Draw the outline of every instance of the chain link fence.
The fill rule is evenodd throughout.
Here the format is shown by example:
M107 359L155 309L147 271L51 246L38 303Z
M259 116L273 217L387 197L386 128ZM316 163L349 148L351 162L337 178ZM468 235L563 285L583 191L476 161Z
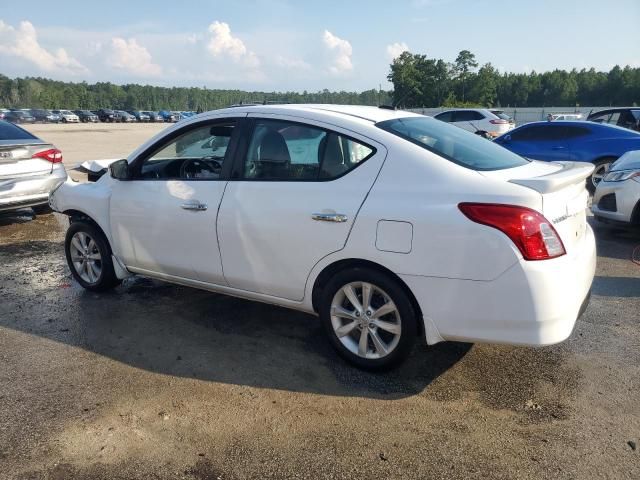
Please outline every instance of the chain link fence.
M504 107L495 107L488 110L498 110L503 112L515 120L516 125L520 125L536 121L546 120L549 114L582 114L581 120L585 120L590 113L605 109L611 107L544 107L526 108ZM437 108L422 108L406 109L409 111L429 116L433 116L443 111L454 109L454 108L439 107Z

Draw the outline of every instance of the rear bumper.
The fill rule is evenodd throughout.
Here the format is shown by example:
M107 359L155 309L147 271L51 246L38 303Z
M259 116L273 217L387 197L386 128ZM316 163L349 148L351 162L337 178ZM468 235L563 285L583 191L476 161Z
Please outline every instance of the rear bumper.
M401 275L416 297L424 317L428 343L434 343L440 339L447 340L516 344L539 346L558 343L569 337L577 319L585 309L596 268L596 252L593 231L587 226L585 237L578 247L568 254L555 259L536 262L521 260L493 281L477 281Z
M12 210L25 207L34 206L47 203L51 191L52 191L65 181L67 177L66 170L62 164L55 164L51 174L33 177L26 176L18 177L10 180L0 181L0 211Z

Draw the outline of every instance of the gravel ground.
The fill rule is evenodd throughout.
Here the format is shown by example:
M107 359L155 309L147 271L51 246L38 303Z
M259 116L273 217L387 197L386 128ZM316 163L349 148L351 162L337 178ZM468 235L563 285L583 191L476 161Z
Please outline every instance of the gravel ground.
M618 232L595 225L600 259L591 304L567 343L539 349L447 343L428 348L422 344L400 370L380 375L364 373L345 365L331 350L315 317L275 307L133 277L112 293L97 295L82 290L72 279L64 261L63 242L67 219L57 214L33 217L29 209L0 218L0 479L128 479L169 478L200 479L284 478L495 479L640 479L640 268L630 261L631 250L640 242L639 233ZM68 166L87 159L123 157L165 125L82 125L38 125L26 127L62 149Z
M640 243L640 236L598 228L599 265L591 304L570 339L561 345L539 349L453 343L419 347L401 370L381 375L363 373L344 364L327 345L315 316L134 277L108 295L85 292L73 281L63 259L63 234L67 219L57 214L32 217L29 210L0 217L0 355L0 479L94 479L175 478L198 479L284 478L481 478L640 479L640 330L640 269L628 260L633 246Z

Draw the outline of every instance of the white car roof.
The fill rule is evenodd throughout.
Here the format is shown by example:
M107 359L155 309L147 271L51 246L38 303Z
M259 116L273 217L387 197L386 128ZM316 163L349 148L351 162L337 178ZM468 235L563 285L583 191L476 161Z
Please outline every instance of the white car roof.
M276 114L297 114L295 113L318 114L342 118L349 117L375 123L396 118L400 118L412 116L422 116L412 112L369 106L342 105L324 104L280 104L278 105L255 105L239 106L208 112L200 115L215 114L240 112L253 113Z

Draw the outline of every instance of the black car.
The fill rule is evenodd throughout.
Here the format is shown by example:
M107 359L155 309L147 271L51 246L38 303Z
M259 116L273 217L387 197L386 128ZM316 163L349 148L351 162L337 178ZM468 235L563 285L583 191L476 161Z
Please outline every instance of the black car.
M75 110L74 112L78 117L80 121L80 122L87 123L96 123L100 120L99 119L98 115L97 115L92 112L88 110Z
M36 122L59 123L61 119L59 115L52 113L52 111L45 109L32 109L30 112L33 117L34 117Z
M5 120L15 124L26 123L34 123L36 120L34 116L30 112L22 110L14 110L6 113L4 119Z
M97 111L97 113L98 117L101 122L112 122L116 121L116 115L114 111L115 110L107 109L101 109Z
M604 123L618 126L636 131L640 131L640 107L624 107L622 108L614 108L603 110L589 114L587 120L598 123Z
M154 122L164 122L164 121L163 117L158 113L160 112L150 111L141 112L145 114L149 117L149 121Z

